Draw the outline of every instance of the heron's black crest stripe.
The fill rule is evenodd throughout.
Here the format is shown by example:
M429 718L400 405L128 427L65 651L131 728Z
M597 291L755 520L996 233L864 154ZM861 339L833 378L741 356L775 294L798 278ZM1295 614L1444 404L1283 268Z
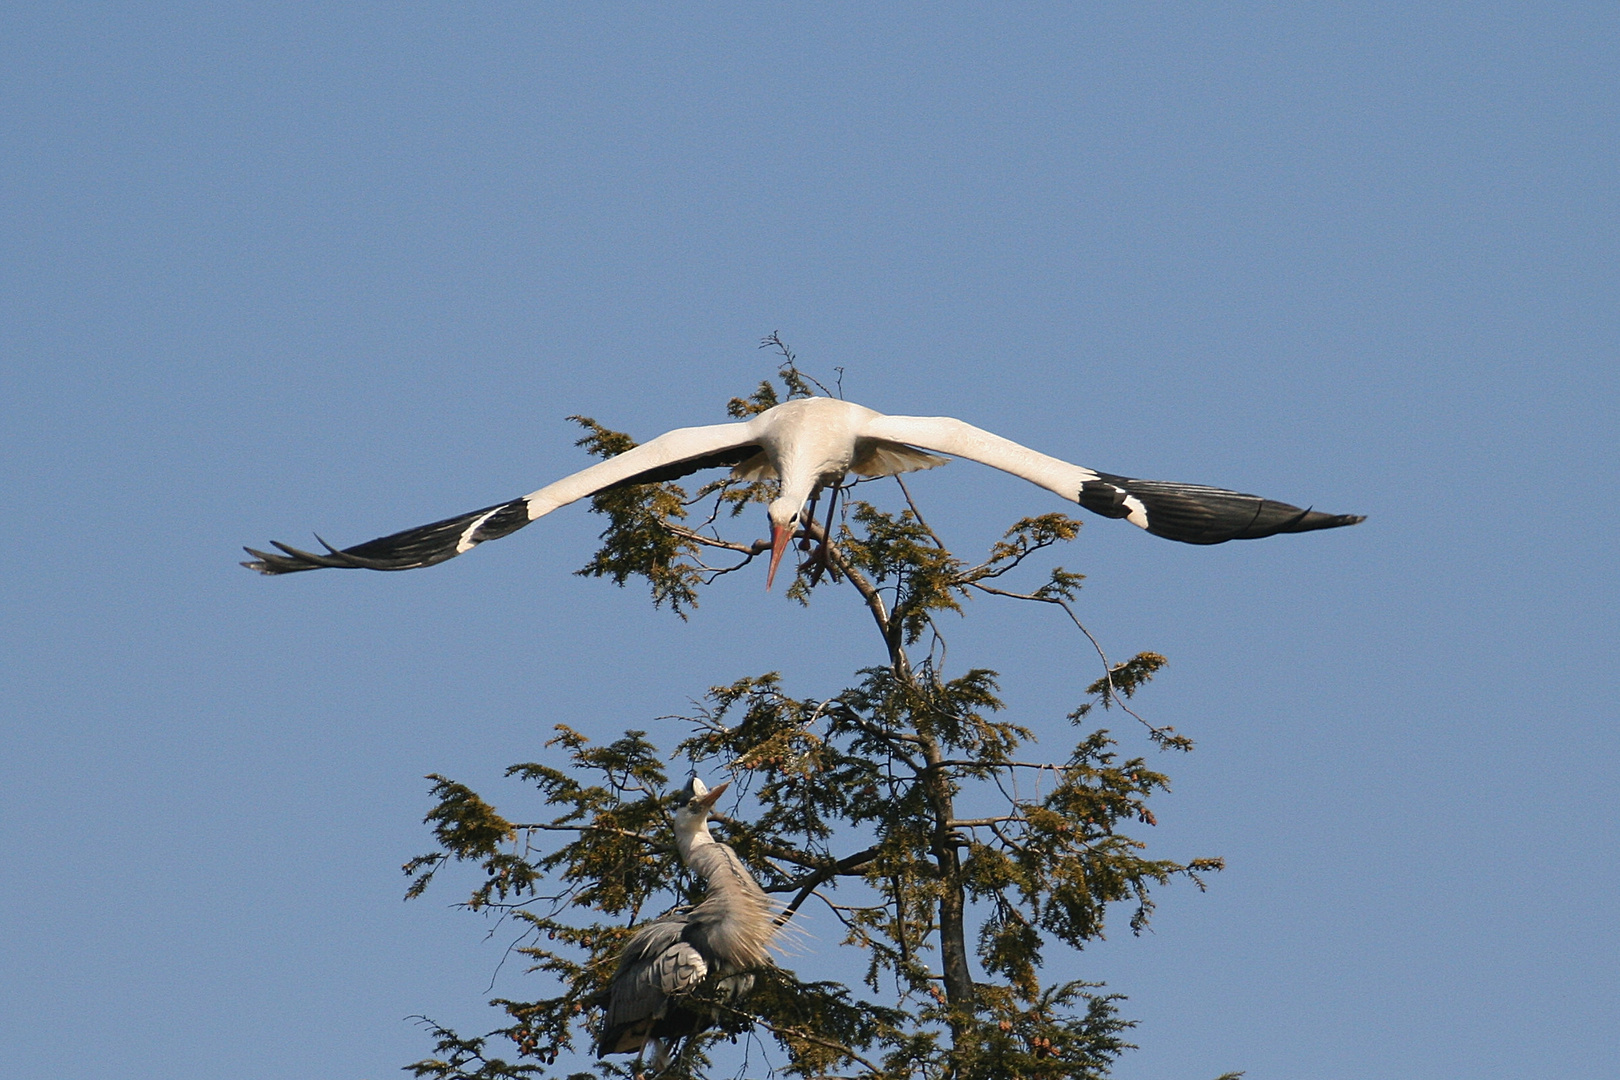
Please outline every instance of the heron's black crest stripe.
M1098 480L1085 482L1077 500L1082 507L1110 518L1127 518L1139 503L1149 532L1171 540L1200 545L1352 525L1365 519L1360 515L1330 515L1257 496L1208 486L1134 479L1100 472Z
M413 569L437 564L455 556L469 526L483 519L466 542L473 544L505 536L529 523L527 500L520 498L376 539L345 549L334 549L323 540L324 554L305 551L279 542L272 542L282 555L246 548L256 559L242 565L265 574L282 574L322 568L356 568L393 571Z
M704 469L735 466L757 455L762 450L758 445L747 444L740 446L732 447L710 454L675 462L649 469L601 489L597 494L614 491L633 486L674 480Z

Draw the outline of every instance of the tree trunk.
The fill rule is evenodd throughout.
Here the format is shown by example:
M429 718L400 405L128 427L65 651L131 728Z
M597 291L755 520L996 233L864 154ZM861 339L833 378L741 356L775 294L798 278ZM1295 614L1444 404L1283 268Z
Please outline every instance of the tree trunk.
M947 1003L970 1011L974 1006L976 995L969 965L965 929L965 893L956 838L949 825L954 819L954 805L938 746L928 739L924 748L928 764L924 780L935 819L932 853L939 869L941 888L939 904L939 923L942 970Z

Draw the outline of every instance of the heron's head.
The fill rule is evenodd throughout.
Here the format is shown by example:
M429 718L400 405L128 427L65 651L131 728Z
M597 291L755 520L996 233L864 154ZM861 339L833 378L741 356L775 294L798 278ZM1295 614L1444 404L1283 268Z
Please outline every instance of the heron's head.
M694 776L677 795L672 815L672 824L678 846L684 860L692 845L713 842L707 830L707 821L715 803L730 785L728 780L711 789Z
M767 576L767 590L771 587L778 565L790 542L800 527L804 499L784 496L771 502L767 508L771 529L772 553Z
M674 810L674 815L678 823L684 817L700 822L707 818L716 802L729 786L730 781L723 782L712 789L707 787L702 780L694 776L689 779L687 783L677 795Z

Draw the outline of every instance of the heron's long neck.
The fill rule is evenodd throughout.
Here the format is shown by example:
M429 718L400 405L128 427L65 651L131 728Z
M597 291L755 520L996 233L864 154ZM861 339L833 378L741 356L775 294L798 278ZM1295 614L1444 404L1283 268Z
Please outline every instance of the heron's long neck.
M692 919L704 926L703 936L723 959L720 970L740 970L769 963L768 949L777 929L773 904L731 848L710 838L707 843L694 844L686 864L706 883L706 897L692 912Z
M687 867L704 880L708 896L713 897L718 893L733 895L746 894L764 901L764 894L740 859L729 846L718 842L712 837L705 822L687 834L677 833L676 840L681 859Z
M677 829L675 837L678 851L683 864L692 867L692 853L700 847L717 843L710 833L706 820L698 824L690 831Z

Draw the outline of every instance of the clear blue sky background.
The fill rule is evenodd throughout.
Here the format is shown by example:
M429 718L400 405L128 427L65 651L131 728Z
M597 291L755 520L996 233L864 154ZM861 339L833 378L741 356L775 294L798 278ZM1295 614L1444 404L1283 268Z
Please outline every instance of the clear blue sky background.
M1218 483L1371 519L1355 529L1198 550L1094 518L1062 562L1089 575L1081 613L1115 655L1152 647L1172 660L1141 706L1199 740L1160 806L1154 851L1228 858L1210 893L1167 889L1152 935L1119 934L1054 973L1106 979L1141 1024L1119 1077L1416 1078L1619 1076L1616 815L1617 115L1620 12L1611 4L754 5L86 4L8 4L0 18L0 607L0 1071L52 1079L384 1078L429 1049L411 1013L482 1031L486 995L540 992L510 964L485 994L505 943L443 889L403 905L400 863L426 849L427 771L471 781L518 817L535 804L499 770L536 757L556 721L604 737L682 710L709 685L777 668L799 694L834 693L873 654L858 612L828 600L801 611L748 572L723 581L689 624L650 610L642 591L574 577L600 524L580 507L430 572L261 578L236 567L240 544L323 535L343 544L517 495L585 464L566 415L587 413L638 436L723 418L722 403L773 370L755 341L779 329L815 374L843 368L847 396L885 412L955 415L1077 462L1130 474ZM952 662L1001 668L1011 710L1062 753L1062 716L1096 668L1055 620L985 603L956 631ZM1018 515L1062 508L1038 489L960 462L913 485L948 540L972 552ZM802 973L833 971L830 926Z

